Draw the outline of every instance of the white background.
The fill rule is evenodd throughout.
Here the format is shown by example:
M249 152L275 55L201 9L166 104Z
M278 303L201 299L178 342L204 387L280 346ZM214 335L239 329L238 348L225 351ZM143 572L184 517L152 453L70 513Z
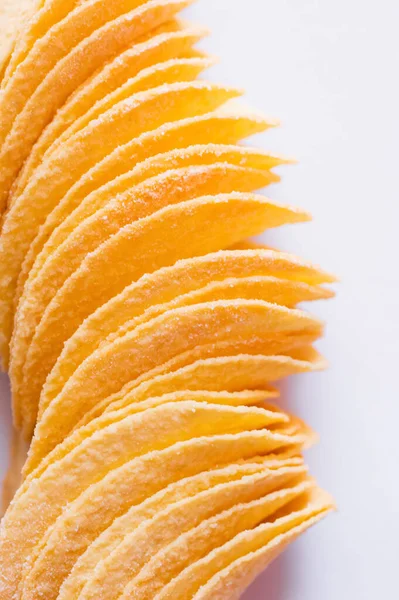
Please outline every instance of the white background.
M261 136L258 141L265 149L297 157L301 164L283 170L283 183L268 190L269 195L312 211L314 223L285 228L265 237L268 242L318 262L341 277L337 300L319 305L315 310L328 322L327 337L319 346L332 364L329 372L297 378L285 387L286 404L308 420L321 435L321 444L309 453L308 460L320 483L335 495L340 511L303 537L256 582L244 600L371 600L397 597L399 521L398 445L399 401L397 388L399 320L398 228L399 52L399 3L395 0L199 0L187 16L213 29L213 35L204 45L222 59L209 77L247 89L246 101L269 116L281 118L284 127ZM5 389L1 404L1 459L5 468L8 409Z

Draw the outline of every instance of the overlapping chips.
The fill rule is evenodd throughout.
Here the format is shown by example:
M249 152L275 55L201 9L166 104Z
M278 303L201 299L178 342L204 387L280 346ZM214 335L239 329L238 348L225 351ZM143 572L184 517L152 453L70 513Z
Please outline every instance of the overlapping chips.
M235 599L284 547L333 508L332 501L309 476L300 453L315 441L315 435L303 422L268 403L279 395L272 382L293 374L325 368L325 361L311 345L322 335L323 324L297 305L333 296L324 284L335 281L330 275L296 257L252 243L246 239L268 228L309 220L307 213L275 202L254 192L280 179L273 169L290 161L240 144L243 139L277 124L241 107L234 100L241 92L196 78L214 61L194 46L206 32L176 17L191 0L24 0L0 4L7 38L1 50L0 133L0 354L11 378L15 427L14 454L4 499L19 478L26 447L30 445L19 488L2 521L0 532L0 596L6 600L182 599Z

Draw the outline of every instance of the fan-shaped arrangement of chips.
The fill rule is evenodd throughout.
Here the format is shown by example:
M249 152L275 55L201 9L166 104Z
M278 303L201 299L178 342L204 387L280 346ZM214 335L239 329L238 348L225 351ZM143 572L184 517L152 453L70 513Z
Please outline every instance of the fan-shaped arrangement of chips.
M3 0L1 22L6 33L1 48L0 135L0 345L2 363L10 374L15 428L14 454L6 492L13 491L24 461L20 485L0 525L0 597L5 600L112 600L130 598L145 600L234 599L295 538L333 509L333 502L309 476L301 454L316 438L306 424L269 403L279 395L272 383L290 375L324 368L324 360L311 345L323 334L323 323L296 305L333 296L325 286L335 278L297 257L246 241L266 229L310 219L305 212L273 201L255 192L279 179L272 169L289 161L242 144L243 139L277 124L245 109L234 100L241 92L197 78L214 60L194 46L206 33L176 16L191 0Z

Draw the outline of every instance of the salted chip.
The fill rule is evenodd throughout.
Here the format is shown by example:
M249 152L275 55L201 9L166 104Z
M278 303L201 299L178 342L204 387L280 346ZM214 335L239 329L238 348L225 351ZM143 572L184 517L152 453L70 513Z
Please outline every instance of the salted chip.
M141 184L131 188L107 203L108 194L113 198L113 193L108 191L102 201L105 205L98 204L98 212L85 220L77 227L53 255L49 257L35 279L32 271L19 305L18 314L11 347L13 356L10 372L13 385L13 394L17 397L23 387L22 376L22 366L25 362L27 349L47 305L68 278L79 266L87 255L124 226L173 203L183 202L199 196L224 193L253 191L271 182L276 178L269 172L235 165L233 161L245 160L246 153L227 151L223 156L223 149L217 147L209 150L197 149L197 154L205 153L204 163L201 167L201 156L196 160L191 155L185 160L200 164L168 170L163 174L153 177ZM217 159L218 152L222 152L219 162L211 162ZM26 378L30 378L29 370L26 369ZM96 210L96 201L94 201L92 211ZM230 155L232 160L231 164L226 160ZM160 159L160 166L164 162Z
M60 589L59 600L75 600L98 564L111 553L125 537L127 530L132 530L144 520L150 518L170 504L183 498L187 498L214 485L235 479L239 479L243 476L258 473L264 468L271 469L282 469L286 467L299 467L303 464L301 458L288 458L283 455L269 455L260 459L252 459L214 471L205 472L173 483L135 507L133 505L126 513L115 519L111 525L101 533L78 559Z
M242 568L246 560L254 558L255 553L263 552L263 568L267 565L289 542L332 509L331 499L326 494L315 487L304 495L301 501L295 501L285 507L280 512L281 516L273 522L268 522L248 531L239 534L229 542L219 548L215 549L202 559L186 568L179 576L174 579L155 596L155 600L185 600L189 598L233 598L238 598L236 590L223 575L232 568L234 572L239 560ZM221 593L218 585L215 590L211 589L220 576L228 587ZM252 577L247 573L248 577L247 582L252 582ZM216 596L216 592L224 595ZM121 598L129 598L128 594ZM240 593L244 590L239 588Z
M197 196L204 195L206 189L211 190L212 182L215 190L219 184L221 193L221 184L211 180L212 170L183 170L184 167L207 166L220 170L226 162L226 180L230 174L230 185L237 185L234 191L250 191L276 181L278 177L271 173L270 169L283 163L283 159L246 147L207 143L174 150L156 155L138 163L133 170L112 180L87 196L55 230L36 259L30 270L27 284L19 276L17 294L21 289L21 284L28 286L52 255L61 252L68 237L81 225L84 221L98 212L97 219L101 219L107 226L107 221L117 219L120 227L121 208L126 211L126 206L132 199L141 198L142 207L136 207L134 212L130 209L130 220L145 213L145 207L148 203L148 194L152 193L153 212L158 204L168 191L166 187L168 181L176 187L176 182L180 175L177 197L188 198L190 175L203 176L203 187L198 186ZM248 178L246 181L244 171L228 171L233 166L242 169L248 168ZM88 221L85 228L95 229L96 222ZM108 233L117 231L117 225L109 225ZM80 256L84 254L84 241L79 248ZM225 191L231 191L226 183ZM107 207L111 214L104 212ZM103 238L108 234L105 230ZM173 197L173 203L178 201ZM70 239L69 244L74 241Z
M40 357L37 363L46 374L50 371L61 351L64 343L74 332L84 319L113 296L118 294L129 284L144 274L174 263L179 259L208 253L244 237L255 234L265 226L277 226L284 222L305 220L307 215L284 206L280 206L260 196L236 193L198 199L167 207L146 218L123 228L84 260L80 267L67 281L48 306L31 344L28 360ZM37 410L37 404L20 407L15 403L15 422L21 424L21 417L25 420L24 430L27 435L31 434ZM130 254L134 247L134 256Z
M320 322L301 311L283 308L263 301L249 300L211 302L172 310L136 328L95 352L75 373L61 392L45 411L37 425L28 462L38 464L39 460L68 434L81 417L96 404L134 379L188 350L207 344L215 344L236 338L247 341L256 336L261 326L272 342L274 336L294 333L298 336L320 329ZM58 414L63 414L63 420L59 419Z
M196 526L204 520L238 503L245 502L263 496L276 487L276 482L267 470L258 474L248 476L236 481L222 483L189 498L185 498L158 512L152 517L143 521L138 527L126 536L97 570L100 579L92 592L87 595L82 591L83 598L96 598L102 588L101 597L108 598L121 594L125 586L157 551L172 541L180 534ZM77 547L75 539L78 539L81 547L85 531L80 526L77 533L73 510L66 509L65 514L56 522L32 568L23 583L23 597L30 600L43 596L50 600L57 598L60 586L77 558L82 552L82 548ZM304 470L300 468L295 473L291 469L291 477L299 474ZM76 516L79 522L83 514L79 512ZM87 535L84 545L88 545L90 539ZM62 545L59 540L64 540Z
M301 475L279 490L268 494L251 502L238 504L204 521L196 527L179 535L176 539L153 556L135 577L125 586L124 595L142 600L152 600L158 592L183 570L191 564L205 556L214 549L226 543L244 530L250 530L269 518L277 511L300 495L313 484L308 480L300 481L305 475ZM108 585L107 568L108 559L97 566L93 574L86 584L80 598L87 600L97 597L101 585L101 595L102 599L112 598L112 588Z
M33 172L39 165L45 153L66 129L83 115L102 98L106 96L151 65L182 56L189 57L194 54L192 46L204 36L204 30L197 27L185 26L181 21L173 20L148 34L108 63L100 71L81 86L76 91L59 110L53 120L46 128L33 148L31 153L18 176L18 181L13 190L13 196L18 196L22 192Z
M100 118L91 123L85 129L74 136L53 155L48 163L44 163L24 192L11 207L4 221L0 239L0 333L0 347L3 358L7 363L8 350L7 346L11 336L13 300L19 272L21 268L25 253L36 235L39 227L45 220L49 213L78 178L115 148L147 130L154 129L164 123L208 112L217 107L238 93L230 89L205 82L193 82L164 85L121 102ZM26 222L30 224L29 228L23 227Z
M146 32L171 18L175 13L188 5L191 0L152 0L142 5L142 0L127 0L105 6L103 0L92 0L82 4L38 41L7 85L0 100L0 141L3 145L0 152L0 211L4 208L13 181L41 132L71 93L103 64L117 55L131 43Z
M19 31L26 21L34 14L42 0L1 0L0 5L0 27L1 31L0 46L0 77L2 80L11 57Z
M70 435L41 461L40 465L25 479L18 491L18 496L24 492L32 479L41 475L50 464L59 460L98 429L117 421L131 414L139 413L155 407L173 402L191 401L234 406L251 406L259 404L265 410L262 414L263 419L269 416L271 423L283 423L290 418L275 408L263 405L264 400L278 397L278 390L271 388L262 390L248 390L240 392L214 392L206 390L190 390L171 392L158 397L150 398L140 402L131 403L123 408L113 411L109 411L101 418L99 417L90 421L90 426L76 427ZM24 463L29 449L26 447ZM22 470L23 462L19 471Z
M292 350L284 356L273 355L273 351L268 348L272 355L246 354L238 354L235 346L226 357L222 355L229 350L224 343L221 348L215 350L214 345L203 348L192 354L185 353L124 386L120 392L112 395L101 402L92 410L87 412L76 426L77 428L89 422L106 411L113 410L118 410L129 403L177 390L191 389L195 390L200 388L218 391L227 390L234 391L246 389L269 389L270 381L275 381L293 374L323 370L326 366L326 362L313 348L309 347Z
M305 531L318 522L334 509L333 503L330 497L319 490L316 490L314 495L319 497L314 500L320 502L320 510L314 509L314 516L306 516L306 520L289 531L281 534L259 550L250 554L244 558L238 560L220 573L216 575L202 588L198 592L194 597L197 600L202 600L209 598L220 600L225 599L225 600L238 599L245 590L266 567L291 543Z
M179 261L172 266L163 268L149 275L145 275L138 281L125 288L121 293L102 306L85 320L66 344L44 386L41 396L40 409L46 408L51 400L59 393L67 380L81 363L112 333L119 330L124 323L144 313L153 306L167 304L212 282L224 281L229 277L253 277L258 276L276 278L284 287L284 282L298 285L298 289L308 289L324 295L325 291L316 286L329 280L328 276L315 267L290 255L261 249L254 250L221 251ZM279 303L284 305L282 297Z
M95 485L91 485L74 506L75 514L81 516L79 528L83 535L83 522L92 532L94 527L106 528L117 516L174 481L217 466L273 452L280 448L291 448L296 452L303 438L287 438L265 430L230 435L216 435L178 443L166 449L152 452L137 458L110 472ZM29 487L31 499L25 493L6 513L0 533L0 557L2 568L0 575L0 583L5 599L12 598L16 591L23 566L48 526L54 521L68 501L64 485L74 488L76 498L76 485L70 469L63 469L52 479L55 466L50 466L46 473L49 485L43 485L43 477L33 481ZM97 459L98 479L106 466L107 459L102 453L110 449L102 443L100 452L92 455L91 465ZM81 477L88 464L80 460L76 467ZM82 476L81 482L87 487L88 483ZM119 452L124 451L123 445L119 444ZM104 500L111 498L113 503Z
M180 120L175 123L167 123L156 129L143 134L124 145L118 147L79 179L75 183L50 214L40 228L25 257L18 279L17 289L14 299L15 308L22 292L26 280L35 262L36 257L41 256L36 266L41 267L43 258L52 252L64 241L62 225L66 222L70 214L88 197L96 190L129 171L132 164L137 164L152 156L169 151L187 147L193 144L205 144L219 143L228 144L235 143L243 138L263 130L270 126L269 122L254 115L246 114L241 109L234 112L221 111ZM40 253L45 245L44 255Z

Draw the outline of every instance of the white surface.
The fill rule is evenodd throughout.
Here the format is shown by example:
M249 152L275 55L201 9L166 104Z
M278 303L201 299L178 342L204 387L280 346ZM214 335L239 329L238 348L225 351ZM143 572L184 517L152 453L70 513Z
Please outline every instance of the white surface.
M328 321L328 335L320 345L332 365L327 373L296 378L286 390L287 404L311 423L321 433L321 444L308 454L312 470L323 485L335 495L341 511L307 534L252 587L245 600L374 600L378 597L397 598L396 563L399 526L398 447L396 441L399 412L396 380L399 294L397 223L399 216L397 188L399 124L398 64L399 48L397 33L399 6L397 0L244 0L201 0L189 12L189 17L211 27L213 36L205 46L222 58L220 65L210 74L212 78L246 88L249 103L285 123L283 128L261 136L262 147L297 157L301 165L284 170L284 182L269 191L271 196L306 208L315 215L313 224L285 228L265 238L283 249L292 250L339 274L342 279L337 300L317 306L317 312ZM1 422L0 436L5 440L6 422ZM7 414L5 399L0 406ZM0 455L5 458L6 444Z

